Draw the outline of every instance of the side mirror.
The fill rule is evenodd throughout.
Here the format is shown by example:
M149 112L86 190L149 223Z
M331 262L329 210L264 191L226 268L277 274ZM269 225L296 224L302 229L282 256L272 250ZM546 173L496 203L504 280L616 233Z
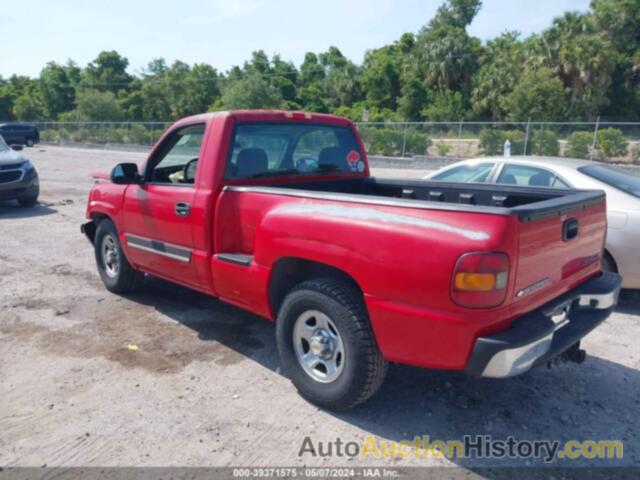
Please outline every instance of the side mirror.
M23 146L19 144L12 144L11 147L14 151L21 151L23 150Z
M142 180L139 173L137 164L133 163L120 163L114 167L111 173L111 182L115 184L139 184Z

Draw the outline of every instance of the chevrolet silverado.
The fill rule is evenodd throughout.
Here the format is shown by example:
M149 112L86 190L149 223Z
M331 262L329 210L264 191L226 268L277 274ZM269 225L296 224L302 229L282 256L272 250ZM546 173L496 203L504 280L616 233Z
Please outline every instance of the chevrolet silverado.
M616 304L621 281L617 274L600 272L606 228L605 194L599 191L380 179L370 176L365 149L354 123L333 115L272 111L233 111L197 115L176 122L154 146L144 165L119 164L91 188L83 231L93 244L99 273L108 291L123 294L137 289L147 273L200 291L274 321L282 369L305 398L325 408L348 409L368 399L381 386L389 362L466 372L479 377L511 377L561 356L581 362L580 339L608 317Z

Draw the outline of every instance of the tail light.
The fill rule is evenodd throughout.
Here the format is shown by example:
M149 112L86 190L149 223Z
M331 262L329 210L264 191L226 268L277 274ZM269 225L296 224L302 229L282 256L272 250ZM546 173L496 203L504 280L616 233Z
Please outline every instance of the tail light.
M509 260L506 254L490 252L473 252L462 255L455 264L452 280L452 298L455 303L461 306L473 308L486 308L498 306L505 300L508 284Z

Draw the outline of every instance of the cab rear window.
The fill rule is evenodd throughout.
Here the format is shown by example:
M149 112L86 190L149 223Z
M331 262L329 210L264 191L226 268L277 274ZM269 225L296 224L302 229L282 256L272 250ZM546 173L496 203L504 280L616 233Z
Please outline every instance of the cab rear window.
M236 125L230 154L227 162L226 179L237 179L345 173L362 173L365 169L364 159L353 130L347 127L322 125L283 123L273 124L257 123Z

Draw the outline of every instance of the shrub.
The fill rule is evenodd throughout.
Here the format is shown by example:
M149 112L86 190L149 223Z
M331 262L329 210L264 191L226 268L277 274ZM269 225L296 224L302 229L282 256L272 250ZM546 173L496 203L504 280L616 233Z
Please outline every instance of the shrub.
M142 145L146 145L151 143L151 133L143 125L139 124L132 124L128 132L129 143L137 144Z
M443 141L439 141L436 145L436 147L437 151L440 156L447 156L451 149L451 145Z
M628 149L628 143L624 137L623 133L618 129L609 127L598 131L597 136L597 146L598 156L605 158L621 157L627 155Z
M635 164L640 164L640 143L639 143L635 145L635 146L632 150L632 162Z
M493 129L486 129L481 131L480 136L480 144L479 144L481 153L485 155L499 155L503 150L503 146L504 142L500 131Z
M119 144L125 143L126 129L110 128L107 131L107 139L108 143L112 143Z
M534 131L531 137L531 143L530 152L535 155L554 156L558 156L559 154L560 148L558 136L554 131L546 129Z
M568 136L567 143L566 156L576 158L584 159L589 158L591 148L593 139L593 134L589 132L574 132Z
M371 153L389 156L398 156L402 154L404 138L404 130L384 127L371 129L363 133L369 144L368 149ZM423 155L431 144L431 141L426 134L417 132L416 129L408 128L405 147L405 154L414 154Z
M503 131L503 146L502 153L504 148L504 143L506 140L510 140L511 145L510 149L511 155L522 155L524 151L524 147L525 133L520 130L512 130L508 131Z
M480 152L485 155L502 155L504 152L504 145L507 139L511 144L511 148L510 150L512 155L519 155L523 153L524 147L524 143L525 133L519 130L507 130L503 131L494 129L486 129L480 132Z

